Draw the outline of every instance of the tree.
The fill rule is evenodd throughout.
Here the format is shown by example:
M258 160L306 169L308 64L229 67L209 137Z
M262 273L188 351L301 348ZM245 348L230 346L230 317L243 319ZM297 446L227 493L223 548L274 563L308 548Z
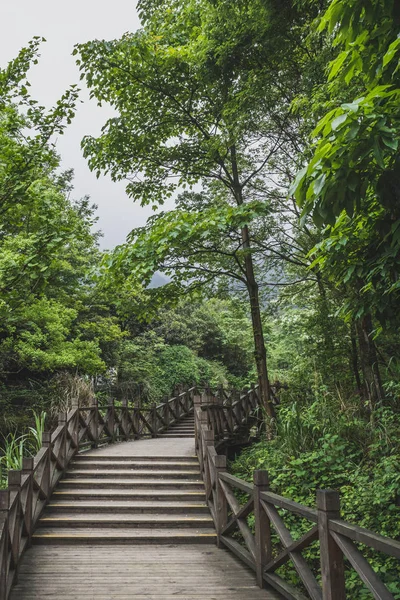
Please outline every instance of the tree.
M314 265L338 282L346 283L350 290L346 310L350 319L354 320L358 333L361 361L368 395L373 402L382 398L383 394L375 345L373 318L377 317L383 323L395 315L398 307L400 239L398 134L400 126L399 102L400 98L400 76L399 72L400 42L398 36L400 12L398 3L391 0L368 2L334 0L321 20L320 30L326 29L334 35L334 43L341 51L330 66L329 76L333 108L322 118L313 132L314 154L311 161L298 175L294 187L296 197L305 214L312 213L317 226L326 226L323 240L316 248ZM344 83L353 85L356 95L352 101L335 105L337 88Z
M27 74L30 66L37 61L39 40L35 39L4 69L0 71L0 200L0 379L8 383L21 385L34 376L45 378L59 369L77 370L84 373L92 374L106 370L103 352L106 345L121 337L121 331L115 320L108 315L104 320L90 312L90 301L95 283L94 271L101 258L98 249L98 234L93 234L91 228L96 219L88 198L73 202L69 197L72 189L72 172L59 173L60 160L51 141L52 135L61 133L73 116L77 93L76 86L72 87L51 110L47 111L29 96Z
M302 37L293 24L296 18L302 25L312 11L296 10L288 3L281 12L275 2L244 2L232 4L223 1L215 3L200 0L175 2L142 2L140 6L144 27L135 34L127 34L120 40L109 42L94 41L77 47L78 63L92 95L99 103L109 102L118 114L107 122L100 138L85 137L82 148L91 168L97 172L109 172L114 180L128 179L127 192L135 200L156 206L181 188L201 184L204 195L222 198L226 211L246 211L247 204L262 196L264 203L278 186L267 181L274 176L280 151L288 159L289 148L296 146L296 130L298 119L291 113L290 104L300 78L298 66L306 54L298 44L287 60L282 60L294 41ZM272 416L264 337L260 309L259 287L253 255L252 236L248 221L242 220L238 245L241 255L240 277L247 289L253 326L255 355L262 399L268 412ZM175 224L182 231L184 224L178 213ZM277 80L275 72L280 59L282 76ZM209 273L221 273L215 264Z

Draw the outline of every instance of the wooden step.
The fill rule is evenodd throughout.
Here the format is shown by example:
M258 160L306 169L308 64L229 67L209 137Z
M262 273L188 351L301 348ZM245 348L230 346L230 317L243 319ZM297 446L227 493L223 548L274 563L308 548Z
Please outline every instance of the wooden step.
M73 514L65 513L58 515L45 515L39 521L37 530L40 534L40 528L44 527L71 528L89 528L93 529L102 528L124 529L125 530L134 528L147 529L158 529L193 528L197 529L204 528L213 528L213 521L209 515L202 515L160 514L149 515L145 514L130 515L125 513L116 515L110 513L92 514Z
M93 490L87 489L81 489L77 488L62 490L58 489L53 493L52 498L59 500L102 500L115 499L115 501L123 500L138 501L144 500L161 501L171 499L186 501L203 501L205 497L205 493L204 488L198 491L180 490L173 489L173 490L126 490L120 489L116 490L106 489L97 489Z
M158 435L158 437L163 438L193 438L194 436L194 432L193 434L181 433L177 433L175 434L171 432L172 433L163 433Z
M156 514L160 513L177 514L209 514L209 509L205 502L199 502L195 500L189 501L148 500L144 499L140 500L114 500L112 495L109 500L88 498L83 500L54 499L46 506L46 515L52 515L64 512L71 513L106 513L112 511L113 513L146 514Z
M182 431L180 432L194 432L194 427L190 426L181 426L179 427L175 427L165 430L166 434L168 432Z
M171 429L165 430L164 433L189 433L194 434L194 429L192 428L173 428Z
M32 540L34 544L67 544L71 545L88 544L173 544L216 544L216 534L214 529L203 528L199 529L182 528L180 529L145 529L117 530L114 528L90 529L75 527L77 528L40 528L33 535Z
M141 470L151 469L160 470L185 471L197 468L199 472L199 466L198 461L191 463L175 460L177 461L164 461L159 459L156 461L151 462L147 461L125 461L121 462L117 460L99 461L98 462L92 461L75 460L70 463L70 469L77 469L81 471L85 470L104 469L119 469L126 470L130 469Z
M119 462L123 463L128 462L132 463L137 462L141 463L146 462L152 463L161 461L166 462L185 462L198 464L198 457L194 455L192 456L183 456L179 455L173 456L166 456L162 455L158 456L126 456L104 455L95 452L92 454L86 453L76 454L73 461L85 461L102 462L104 461Z
M128 470L116 469L112 469L108 470L103 468L87 470L74 469L68 470L65 474L67 478L101 478L106 479L110 478L115 479L119 478L126 479L142 479L155 478L155 477L163 479L193 479L200 480L201 475L199 470L159 470L155 469L149 470L137 470L132 468Z
M75 487L96 489L97 488L128 488L137 490L142 489L156 490L161 489L204 490L204 483L200 480L163 480L159 479L155 480L147 479L102 479L93 477L89 478L64 479L59 482L59 489L72 489Z

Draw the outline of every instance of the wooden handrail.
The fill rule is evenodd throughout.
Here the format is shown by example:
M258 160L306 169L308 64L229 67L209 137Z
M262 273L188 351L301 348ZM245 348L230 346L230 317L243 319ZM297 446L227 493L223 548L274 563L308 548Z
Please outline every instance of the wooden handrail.
M26 548L30 546L34 529L55 487L67 468L72 458L79 451L118 441L136 440L145 437L155 437L192 412L195 398L200 392L197 388L193 387L182 391L167 401L149 408L128 405L127 401L122 401L121 406L116 406L113 401L103 406L96 402L91 406L87 407L75 405L68 413L60 413L57 425L52 432L44 432L42 446L34 458L24 458L22 471L8 471L8 488L0 491L0 600L7 600L12 586L18 580L18 569L21 557Z
M194 397L196 451L205 486L207 502L215 524L219 547L226 547L256 572L258 585L262 587L266 583L278 591L289 600L346 600L344 569L345 558L376 599L383 600L393 600L393 596L357 546L355 542L400 560L400 542L380 535L340 519L340 494L332 490L318 490L316 510L270 491L268 485L268 472L260 470L255 470L253 485L226 472L226 456L218 455L217 450L223 440L228 441L238 428L246 425L246 420L252 421L256 388L231 401L222 402L208 391ZM310 521L310 529L295 541L280 514L280 509ZM302 556L302 551L318 539L321 579L320 583ZM306 596L277 574L276 570L288 561L293 565L306 591ZM241 506L233 490L238 490L246 495L245 503ZM254 513L254 534L248 526L247 517ZM278 535L280 547L275 550L273 531ZM240 533L244 543L237 541L236 532Z

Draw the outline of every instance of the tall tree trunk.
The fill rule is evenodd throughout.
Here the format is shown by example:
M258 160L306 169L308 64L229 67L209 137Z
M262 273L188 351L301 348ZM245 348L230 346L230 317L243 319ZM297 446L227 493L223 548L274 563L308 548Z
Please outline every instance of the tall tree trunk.
M357 387L360 397L364 396L365 389L363 387L360 376L359 369L359 363L357 343L357 337L356 327L353 319L350 325L351 354L351 367L356 383Z
M332 323L332 319L330 315L329 304L324 283L320 274L317 270L315 273L317 281L319 296L319 312L322 319L322 324L321 331L324 343L326 361L330 363L329 373L333 373L333 380L336 384L337 379L335 355L334 334Z
M356 327L358 336L360 355L360 360L364 381L366 393L368 398L371 411L376 403L380 401L384 398L384 393L381 380L376 349L374 341L372 337L373 328L371 315L367 314L356 322Z
M251 246L248 226L244 226L241 230L242 246L245 251L244 265L251 312L252 326L254 342L254 352L258 378L260 399L269 417L274 418L275 414L268 375L266 350L261 315L259 299L259 288L255 277L253 260L251 252ZM235 146L231 147L231 160L233 179L233 190L236 201L238 205L243 205L242 187L240 183L239 178Z
M275 417L275 413L271 393L267 367L267 358L263 330L259 300L259 292L258 285L255 278L253 260L249 252L245 257L245 266L248 294L249 296L255 352L254 352L258 378L260 398L264 406L269 417L271 418ZM249 234L248 228L246 225L242 230L242 239L244 248L250 249Z

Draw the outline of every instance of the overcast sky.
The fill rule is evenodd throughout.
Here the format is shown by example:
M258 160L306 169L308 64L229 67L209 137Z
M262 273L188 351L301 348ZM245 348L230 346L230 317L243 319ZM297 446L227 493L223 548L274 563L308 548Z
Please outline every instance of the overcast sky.
M74 44L94 39L112 39L120 37L124 32L137 30L139 22L134 2L126 0L71 0L64 2L53 0L0 0L0 21L1 25L0 48L0 64L3 68L33 36L43 36L48 41L42 45L40 63L31 69L30 77L32 95L42 104L50 107L70 84L79 82L79 72L71 55ZM143 225L152 210L135 204L126 196L123 183L114 183L107 177L96 178L89 170L80 148L80 141L85 134L96 135L110 114L110 109L98 108L95 102L89 101L87 91L82 90L83 104L79 104L76 118L56 144L65 168L73 168L75 172L75 197L81 197L88 194L94 203L98 205L99 227L104 233L102 247L110 248L124 241L127 233L134 227Z

